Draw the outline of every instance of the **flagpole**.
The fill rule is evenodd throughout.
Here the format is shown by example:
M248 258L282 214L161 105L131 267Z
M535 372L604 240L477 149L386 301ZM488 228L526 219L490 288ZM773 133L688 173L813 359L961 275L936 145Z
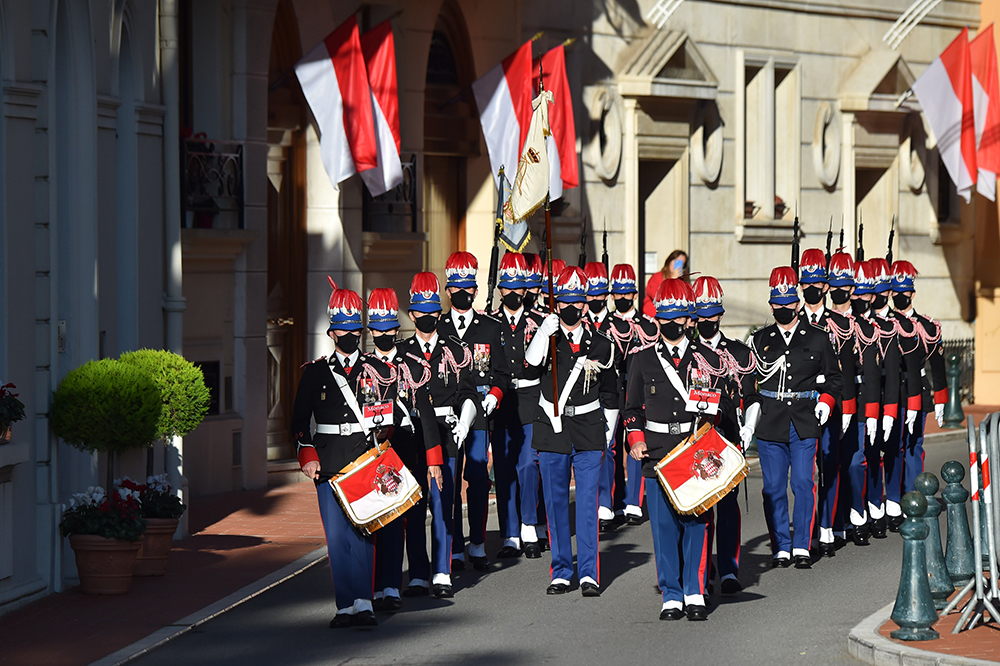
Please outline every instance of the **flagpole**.
M545 203L546 254L547 258L548 290L548 294L551 313L555 313L554 287L551 221L549 196L547 192ZM558 381L556 357L557 349L557 340L554 334L550 339L550 356L552 364L553 408L553 416L559 417Z
M502 223L500 219L496 219L494 222L493 244L491 254L491 259L488 278L488 293L486 309L487 313L492 314L494 293L496 289L499 257L499 247L500 229ZM498 188L497 195L498 199L497 210L502 205L504 173L504 166L501 165L498 172Z

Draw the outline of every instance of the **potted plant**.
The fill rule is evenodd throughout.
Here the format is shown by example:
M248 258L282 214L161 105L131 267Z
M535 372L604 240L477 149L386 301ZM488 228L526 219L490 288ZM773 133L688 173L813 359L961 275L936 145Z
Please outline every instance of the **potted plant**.
M106 359L88 363L70 372L60 383L53 397L50 420L54 432L72 446L86 452L103 452L107 454L107 487L112 489L106 503L97 501L97 490L92 492L86 508L74 513L75 504L67 514L73 518L62 527L75 551L82 587L86 593L126 593L129 584L119 581L111 592L92 578L125 577L130 581L139 544L145 525L139 513L138 491L127 488L115 488L113 481L114 460L117 453L131 448L146 447L156 436L156 426L162 407L159 390L144 371L118 361ZM89 557L94 548L106 553L113 551L129 551L121 556L102 555L103 560L119 569L116 574L95 573ZM101 514L111 514L104 520L96 520Z
M145 524L140 515L139 492L125 488L117 488L107 497L103 488L91 486L85 493L74 494L70 502L70 508L64 512L60 525L62 535L68 537L75 553L82 591L86 594L126 594L130 587L136 554L140 546Z
M122 480L121 486L139 491L142 516L146 523L146 530L137 557L134 576L164 576L174 534L180 518L186 508L179 497L173 493L165 474L148 477L145 485L139 485L127 478Z
M0 444L6 444L11 440L12 434L12 423L23 419L25 415L23 403L18 398L19 394L11 392L16 386L11 382L0 387Z

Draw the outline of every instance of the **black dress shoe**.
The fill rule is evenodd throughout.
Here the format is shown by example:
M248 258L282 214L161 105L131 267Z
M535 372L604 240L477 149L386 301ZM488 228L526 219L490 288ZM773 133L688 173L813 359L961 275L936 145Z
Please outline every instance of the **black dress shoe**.
M792 562L790 557L774 557L772 560L772 568L786 568L790 566Z
M678 608L669 608L661 610L659 615L659 619L665 621L674 621L679 620L685 617L685 614L683 610Z
M542 553L542 548L538 542L527 542L524 546L524 554L527 559L536 559L541 557Z
M580 584L582 596L587 597L599 597L601 593L599 586L595 584L588 581L586 581Z
M685 607L688 621L703 621L708 619L707 607L704 605L689 605Z
M374 610L379 611L383 610L385 602L385 598L383 597L381 598L377 598L373 600L372 605Z
M846 545L847 541L844 537L838 536L834 536L834 546L837 551L842 548Z
M613 519L615 525L621 525L626 524L627 520L627 516L623 513L616 513Z
M513 559L519 557L522 551L519 549L509 545L505 545L498 551L497 556L498 559Z
M887 522L884 516L882 518L871 520L871 535L877 539L883 539L887 537Z
M601 532L605 532L613 530L616 526L614 519L599 519L599 529Z
M797 569L811 569L812 562L810 557L806 555L797 555L793 557L794 561L794 567Z
M452 598L454 595L452 586L444 584L434 584L432 587L432 595L436 598Z
M836 547L835 543L820 542L818 545L818 552L821 558L822 557L830 558L836 556Z
M463 559L453 558L451 562L451 571L464 571L466 567L465 560Z
M347 614L338 614L329 622L329 628L337 629L342 628L346 628L350 626L351 616Z
M474 570L481 572L489 571L490 567L490 562L485 556L481 557L474 556L470 556L471 563Z
M539 538L538 543L540 547L543 552L545 551L550 550L550 545L549 538L546 536Z
M395 612L401 609L402 605L401 599L399 597L391 596L385 596L381 608L381 612Z
M569 591L569 586L564 583L551 583L546 590L546 594L551 595L559 595L564 594Z
M869 526L867 524L854 527L852 538L853 543L857 546L865 546L869 545L869 541L871 534Z
M899 516L893 516L889 517L888 522L888 530L891 532L898 533L900 528L902 524L905 520L905 516L901 515Z
M353 627L373 627L378 625L377 619L372 611L365 610L349 616L350 617L349 624Z
M738 580L730 578L722 579L721 586L721 594L724 596L735 596L743 590L743 586Z
M630 514L626 516L626 523L631 526L639 525L643 522L643 518L641 515L637 516Z
M402 591L402 597L413 597L428 596L430 591L428 587L417 585L410 585Z

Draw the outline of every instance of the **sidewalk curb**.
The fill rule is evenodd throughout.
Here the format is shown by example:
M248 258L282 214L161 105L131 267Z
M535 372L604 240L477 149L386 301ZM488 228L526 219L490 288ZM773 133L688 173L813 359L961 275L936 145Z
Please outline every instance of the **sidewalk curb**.
M968 658L957 655L928 651L895 642L879 634L879 629L889 618L895 603L891 603L863 620L852 629L848 638L848 649L851 656L860 661L875 666L886 666L891 665L912 666L995 666L996 662Z
M323 546L305 555L276 571L250 584L214 603L148 635L142 639L90 664L90 666L116 666L129 662L182 635L192 629L236 607L270 589L307 570L323 560L327 554L327 547Z

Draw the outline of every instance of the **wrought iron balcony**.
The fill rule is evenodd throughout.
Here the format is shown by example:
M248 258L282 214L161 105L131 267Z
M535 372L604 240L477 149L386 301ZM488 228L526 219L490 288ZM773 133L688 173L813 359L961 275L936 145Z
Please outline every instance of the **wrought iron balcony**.
M244 146L242 142L213 140L200 135L182 140L182 224L186 228L244 229Z

